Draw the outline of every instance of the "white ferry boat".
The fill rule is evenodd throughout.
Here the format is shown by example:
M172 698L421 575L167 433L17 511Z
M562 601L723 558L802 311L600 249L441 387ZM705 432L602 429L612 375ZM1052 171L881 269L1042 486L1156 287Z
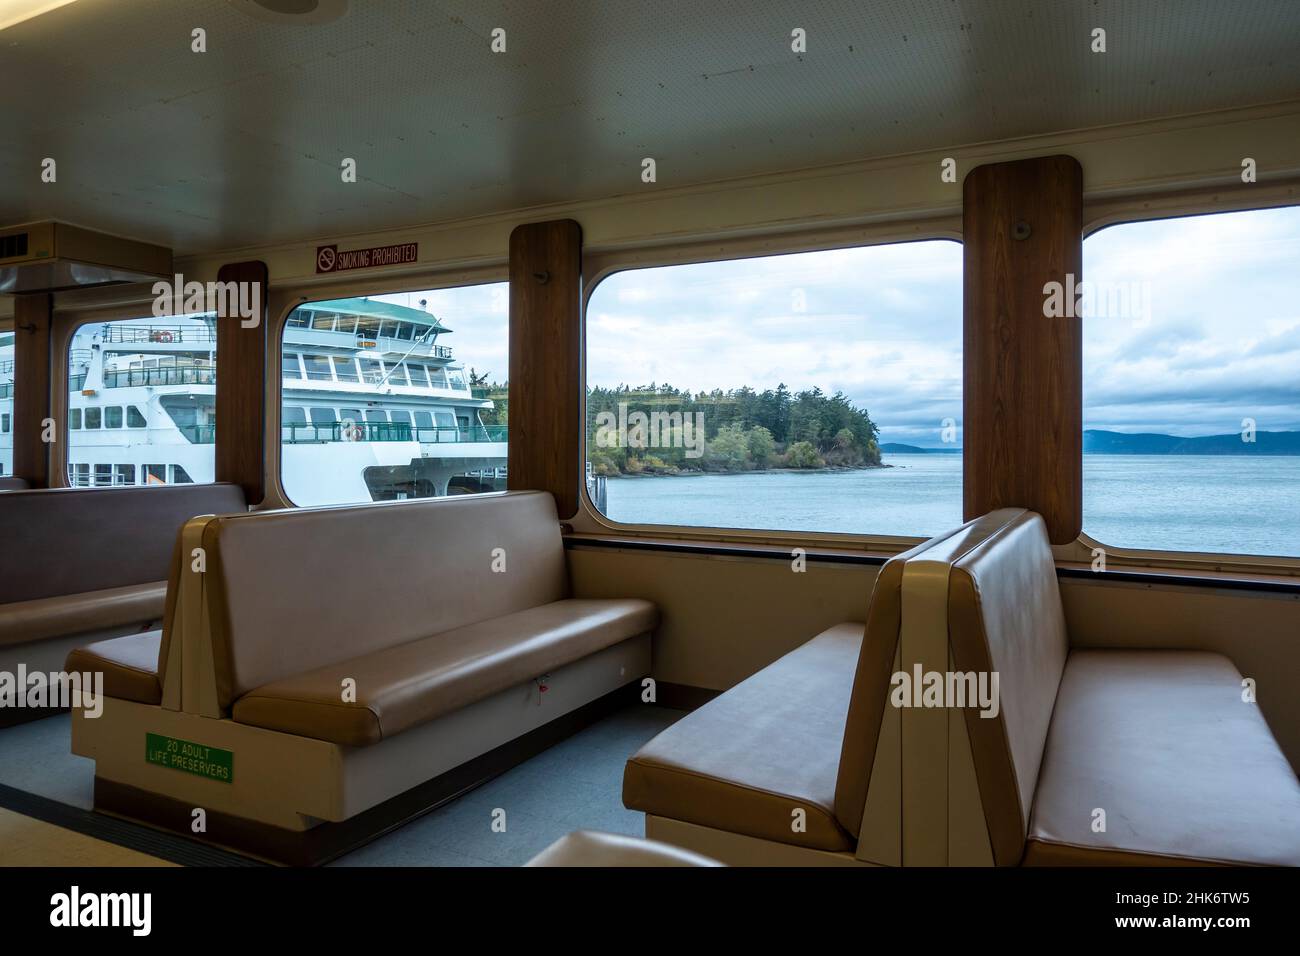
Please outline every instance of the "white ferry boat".
M283 343L282 478L287 495L299 506L396 499L505 488L506 426L483 423L495 404L485 395L476 395L465 370L438 339L452 331L426 311L360 297L305 304L289 317ZM69 355L68 482L75 487L214 481L216 350L214 314L89 324L76 332ZM12 474L13 333L0 337L0 468Z

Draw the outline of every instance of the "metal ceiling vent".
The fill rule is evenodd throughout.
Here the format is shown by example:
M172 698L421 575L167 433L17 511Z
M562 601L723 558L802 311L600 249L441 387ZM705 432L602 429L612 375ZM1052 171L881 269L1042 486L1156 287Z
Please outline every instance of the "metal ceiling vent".
M148 281L173 274L171 249L101 233L55 221L43 221L0 229L0 293L13 294L45 292Z
M348 0L227 0L236 8L250 16L266 22L294 24L318 24L330 22L340 18L347 12Z

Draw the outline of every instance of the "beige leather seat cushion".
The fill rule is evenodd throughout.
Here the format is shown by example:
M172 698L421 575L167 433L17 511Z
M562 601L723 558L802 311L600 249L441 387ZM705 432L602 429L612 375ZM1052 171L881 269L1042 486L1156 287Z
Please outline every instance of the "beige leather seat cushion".
M576 831L562 837L524 865L531 867L635 867L639 868L680 867L717 867L723 864L704 856L664 843L622 835L617 835L593 831Z
M109 697L156 705L161 704L162 690L158 673L159 653L162 633L159 629L93 643L83 648L74 649L68 656L65 666L69 672L102 672L104 676L104 693Z
M829 629L668 728L643 747L626 763L622 801L629 809L773 841L827 850L853 849L853 841L837 821L833 810L837 775L851 690L864 631L863 624L849 623ZM795 809L806 811L806 832L792 830Z
M101 590L0 605L0 646L64 636L70 636L133 624L142 624L162 620L167 590L166 582L160 582Z
M1057 698L1036 793L1024 863L1028 865L1146 865L1215 863L1300 865L1300 783L1272 735L1256 703L1242 701L1242 677L1226 656L1188 651L1073 650L1069 656ZM1095 808L1106 811L1106 832L1091 831Z
M238 722L351 746L366 746L539 676L619 642L653 630L657 622L657 609L648 601L568 599L539 606L367 654L257 688L235 701L232 716ZM356 681L356 703L343 703L341 691L346 677Z

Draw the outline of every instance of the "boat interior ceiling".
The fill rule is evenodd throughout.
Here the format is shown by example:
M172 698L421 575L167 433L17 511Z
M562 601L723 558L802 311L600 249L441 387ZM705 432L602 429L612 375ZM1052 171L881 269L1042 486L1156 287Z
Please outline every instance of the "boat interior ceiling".
M1015 883L1035 900L1091 868L1070 924L1244 928L1267 905L1244 884L1300 867L1300 7L1294 0L880 0L537 0L6 0L0 6L0 380L0 866L262 866L265 873L363 867L852 867L924 871L952 894L1005 908L974 869L1053 867L1054 878ZM107 925L59 875L50 926ZM1237 868L1203 887L1138 872L1166 866ZM873 891L923 912L903 881ZM153 920L179 930L182 896Z

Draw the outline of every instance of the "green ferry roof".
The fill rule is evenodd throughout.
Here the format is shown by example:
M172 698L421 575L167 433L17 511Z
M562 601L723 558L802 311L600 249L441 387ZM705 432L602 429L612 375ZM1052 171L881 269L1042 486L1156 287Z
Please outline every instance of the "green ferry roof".
M423 310L393 303L377 301L362 297L304 303L300 308L305 311L320 311L346 313L358 316L407 321L434 328L442 332L453 331L443 326L437 317Z

